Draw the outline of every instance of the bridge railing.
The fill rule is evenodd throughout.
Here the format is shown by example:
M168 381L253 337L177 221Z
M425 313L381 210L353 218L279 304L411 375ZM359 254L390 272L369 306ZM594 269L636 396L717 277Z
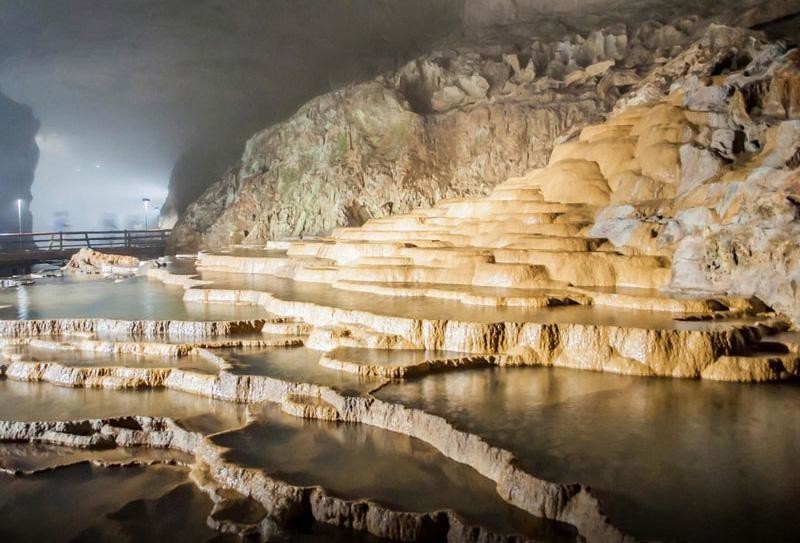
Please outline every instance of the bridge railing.
M0 252L8 253L29 252L49 252L76 251L84 247L88 247L96 249L140 249L164 247L172 231L155 229L150 230L63 231L53 232L11 233L0 234Z

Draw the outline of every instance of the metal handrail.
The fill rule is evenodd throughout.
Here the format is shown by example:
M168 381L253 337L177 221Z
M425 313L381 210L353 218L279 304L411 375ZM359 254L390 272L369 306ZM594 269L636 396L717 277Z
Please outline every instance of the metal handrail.
M33 252L38 251L61 251L86 247L93 247L97 248L110 247L136 248L146 246L159 246L165 244L172 232L168 229L151 229L147 230L98 230L76 231L30 232L16 233L0 233L0 254L15 251ZM39 247L40 244L46 246L46 249Z
M171 233L172 229L150 229L146 230L140 229L132 229L130 230L102 230L60 231L28 232L24 232L20 233L16 232L4 233L0 233L0 237L38 236L58 234L73 235L117 233L157 234L166 233Z

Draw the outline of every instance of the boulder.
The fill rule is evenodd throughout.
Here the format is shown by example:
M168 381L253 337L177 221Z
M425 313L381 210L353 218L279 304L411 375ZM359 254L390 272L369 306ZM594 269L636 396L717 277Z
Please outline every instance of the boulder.
M138 258L130 256L102 253L87 247L81 249L71 257L67 264L62 269L66 271L71 271L88 274L99 274L128 275L137 273L140 263Z

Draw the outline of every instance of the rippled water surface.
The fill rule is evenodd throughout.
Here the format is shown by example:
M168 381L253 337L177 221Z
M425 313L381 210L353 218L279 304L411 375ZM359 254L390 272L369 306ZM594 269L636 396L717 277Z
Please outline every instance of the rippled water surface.
M613 523L638 536L656 538L684 538L694 541L797 541L800 537L800 517L796 514L800 496L800 471L796 468L800 442L800 389L792 385L742 385L683 380L637 378L562 369L528 368L494 368L432 375L384 387L376 396L446 416L460 429L471 431L515 453L529 471L548 480L587 483L598 493Z

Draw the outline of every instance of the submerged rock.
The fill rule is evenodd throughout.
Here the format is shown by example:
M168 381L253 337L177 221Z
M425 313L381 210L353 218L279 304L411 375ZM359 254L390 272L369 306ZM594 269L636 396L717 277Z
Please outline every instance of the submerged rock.
M33 285L34 281L30 279L23 278L19 279L13 278L6 279L0 279L0 289L12 288L16 288L16 287Z

